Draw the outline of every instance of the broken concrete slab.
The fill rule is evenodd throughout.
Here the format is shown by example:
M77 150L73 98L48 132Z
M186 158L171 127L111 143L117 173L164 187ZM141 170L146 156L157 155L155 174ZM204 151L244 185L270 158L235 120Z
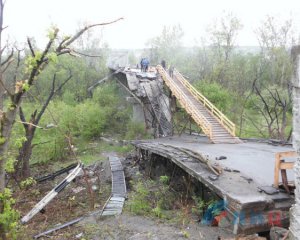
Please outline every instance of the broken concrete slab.
M288 211L294 200L293 196L281 192L277 194L271 195L258 191L260 186L271 186L274 178L274 169L275 153L279 151L291 150L291 146L275 146L264 143L247 142L236 145L230 144L211 144L206 137L185 136L179 137L172 137L141 141L134 143L139 152L144 152L144 155L150 157L153 155L158 155L171 161L212 190L216 194L227 202L226 209L227 213L227 217L232 224L232 229L235 234L243 233L248 234L265 231L268 231L272 225L280 224L287 227L289 220ZM189 149L193 152L197 152L201 155L208 157L211 163L218 163L225 168L236 169L230 172L224 171L219 175L218 179L211 179L212 172L202 163L198 161L187 161L183 159L192 158L186 154L186 158L182 155L185 152L177 153L176 149ZM227 160L221 162L214 159L220 155L227 156Z

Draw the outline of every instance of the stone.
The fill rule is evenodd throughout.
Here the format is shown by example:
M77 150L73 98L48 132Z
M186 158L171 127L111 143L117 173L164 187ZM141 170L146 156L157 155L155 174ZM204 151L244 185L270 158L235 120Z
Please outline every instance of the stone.
M270 240L275 240L282 239L288 234L288 230L284 228L274 226L274 228L273 226L270 230Z

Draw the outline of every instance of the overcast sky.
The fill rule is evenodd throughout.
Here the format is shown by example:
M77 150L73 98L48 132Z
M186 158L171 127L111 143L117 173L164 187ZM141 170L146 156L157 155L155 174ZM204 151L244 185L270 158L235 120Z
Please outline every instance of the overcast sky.
M45 42L47 29L53 24L57 25L63 33L70 34L74 33L80 23L86 22L91 23L97 23L104 22L116 19L123 16L125 19L115 24L106 26L102 30L104 40L108 43L110 48L144 48L146 41L160 34L164 25L169 26L177 24L181 25L185 34L184 43L187 46L192 46L204 36L207 26L220 16L224 11L233 13L240 19L244 27L237 40L239 45L257 45L256 38L254 32L266 15L272 15L280 19L286 19L292 17L295 23L300 23L300 4L299 0L191 0L151 0L147 1L135 0L6 0L4 12L4 24L8 26L5 33L9 35L10 40L16 40L23 43L26 39L26 36L35 37L39 45Z

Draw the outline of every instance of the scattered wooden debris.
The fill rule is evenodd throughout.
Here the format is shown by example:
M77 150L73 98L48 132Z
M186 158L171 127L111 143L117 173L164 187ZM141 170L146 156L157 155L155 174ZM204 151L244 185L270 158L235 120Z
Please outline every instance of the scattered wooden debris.
M37 239L43 236L45 236L56 231L75 224L87 217L96 215L100 216L107 216L118 215L122 213L123 206L125 201L126 193L126 185L124 171L121 163L119 158L115 157L110 157L109 159L111 168L112 176L112 193L110 197L109 197L101 210L98 210L78 218L72 220L41 233L34 236L34 239Z
M30 212L21 219L21 223L23 224L27 222L35 215L43 209L51 200L69 184L80 172L82 169L83 165L82 163L78 163L77 167L60 183L53 189L38 203L34 206Z
M81 217L77 218L63 224L58 225L58 226L41 233L34 236L33 238L36 239L41 238L39 237L45 236L56 231L61 229L72 225L76 223L77 223L83 219L84 219L84 217Z
M70 165L53 173L49 174L45 176L35 178L36 182L39 183L49 180L53 180L56 177L64 173L68 173L78 165L77 163L74 163Z

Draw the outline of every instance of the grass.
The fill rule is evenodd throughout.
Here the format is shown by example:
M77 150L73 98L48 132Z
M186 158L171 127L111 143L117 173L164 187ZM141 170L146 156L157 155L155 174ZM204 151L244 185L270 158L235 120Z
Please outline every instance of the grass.
M75 162L79 160L86 166L91 165L99 161L103 161L107 158L103 153L111 152L115 152L118 154L122 155L129 152L134 148L130 145L117 146L111 145L108 143L100 140L90 141L86 140L83 138L74 138L74 150L76 157L75 158L73 153L68 152L64 157L57 160L48 159L44 161L39 161L36 159L41 159L41 157L36 157L31 160L32 176L40 176L45 175L58 170L62 168L66 167ZM41 153L38 154L42 157Z
M128 202L125 206L125 211L138 215L146 216L168 222L183 225L191 221L191 206L185 207L184 204L181 205L178 200L178 196L176 196L172 190L169 185L169 177L165 176L161 176L158 181L144 179L144 176L138 174L138 180L132 181L131 183L133 191L129 195Z
M102 156L96 156L92 154L83 154L78 157L84 165L89 165L99 161L102 161L106 158Z

